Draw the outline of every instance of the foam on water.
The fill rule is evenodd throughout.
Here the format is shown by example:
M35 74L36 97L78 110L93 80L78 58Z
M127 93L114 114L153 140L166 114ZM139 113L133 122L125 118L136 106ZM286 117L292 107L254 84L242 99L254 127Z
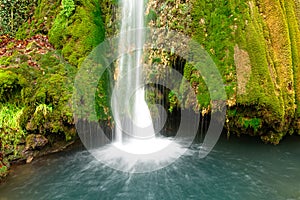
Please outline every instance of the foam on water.
M139 173L152 171L160 169L171 163L185 153L187 149L183 144L177 142L172 139L160 137L156 137L144 140L140 139L132 139L126 142L121 143L119 142L115 142L94 150L93 149L92 154L100 161L115 169L122 171L133 173Z

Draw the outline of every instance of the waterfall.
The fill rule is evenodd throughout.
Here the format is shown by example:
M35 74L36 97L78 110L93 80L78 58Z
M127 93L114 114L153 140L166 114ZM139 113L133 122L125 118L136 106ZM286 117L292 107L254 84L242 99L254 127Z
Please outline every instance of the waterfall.
M143 47L145 42L144 27L144 0L121 0L121 6L122 10L120 35L119 44L119 53L121 56L118 63L118 71L116 83L116 87L118 87L119 91L117 95L113 97L112 106L115 111L114 114L114 118L116 123L115 130L115 141L122 144L125 140L124 134L127 137L137 139L146 139L153 138L155 134L149 109L145 101L145 88L140 86L143 85Z
M88 132L87 137L91 139L87 145L89 150L95 158L112 168L123 171L135 173L147 172L160 169L167 166L189 151L189 149L195 137L198 126L198 112L191 113L187 110L181 109L180 116L180 122L178 119L178 129L173 137L156 136L149 108L145 100L145 91L143 71L144 62L143 59L144 53L142 48L149 49L151 44L155 44L157 40L165 44L154 49L158 48L171 53L179 53L188 62L196 64L208 78L210 84L209 90L213 90L215 99L219 94L216 89L223 87L223 83L217 81L222 79L213 63L208 54L203 51L201 45L199 45L183 35L172 31L164 30L163 36L159 34L161 30L147 30L148 36L146 42L144 16L145 7L144 0L120 0L121 14L121 24L119 37L114 38L107 40L96 48L85 62L86 67L81 67L76 78L75 85L79 92L75 92L74 99L78 103L76 113L83 112L83 116L88 116L88 119L94 120L97 116L94 108L96 89L96 82L93 76L97 77L102 75L103 69L115 61L114 82L111 98L111 109L114 122L113 141L110 143L105 142L103 146L98 146L103 143L97 141L102 140L98 135L104 133L102 129L95 125L95 131L80 131L83 132ZM159 79L153 82L161 91L162 98L161 104L165 104L168 97L164 96L168 90L172 90L179 82L182 83L182 76L177 70L173 70L163 67L162 70L167 69L166 72L160 71L155 76ZM211 150L217 140L222 129L223 124L220 126L215 126L211 131L210 137L205 137L198 154L201 158L205 157ZM167 112L163 106L157 104L152 105L159 116L160 121L156 118L155 130L158 134L167 118ZM192 94L193 89L184 83L184 92L189 95L189 102L197 102L196 96ZM185 45L182 46L181 41L192 48L185 49ZM82 103L81 98L85 97L89 101ZM86 82L89 78L92 80L89 85ZM226 94L224 90L224 99L226 98ZM162 76L159 73L167 73ZM86 112L85 106L89 106ZM85 129L84 125L80 130ZM218 110L220 104L218 100ZM210 66L205 67L206 63ZM216 82L220 85L215 86Z

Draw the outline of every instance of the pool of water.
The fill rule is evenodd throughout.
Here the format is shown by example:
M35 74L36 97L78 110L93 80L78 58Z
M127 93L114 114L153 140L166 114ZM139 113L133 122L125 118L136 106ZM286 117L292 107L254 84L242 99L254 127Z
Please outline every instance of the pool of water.
M195 144L190 149L188 154L180 157L177 161L165 168L153 172L137 174L126 173L109 168L98 161L85 150L74 150L42 158L34 161L30 164L14 167L6 182L0 186L0 200L53 200L57 199L61 200L76 199L84 200L109 199L157 199L161 200L188 199L237 199L241 200L266 199L270 200L283 199L300 199L300 137L290 137L277 146L265 145L251 138L244 137L240 139L234 137L229 140L221 138L211 153L205 159L199 159L198 155L199 145Z

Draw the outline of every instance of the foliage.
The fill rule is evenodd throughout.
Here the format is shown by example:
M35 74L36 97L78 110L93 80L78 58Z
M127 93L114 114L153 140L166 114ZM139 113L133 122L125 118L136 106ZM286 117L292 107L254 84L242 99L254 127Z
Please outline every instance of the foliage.
M27 21L29 18L33 16L33 11L35 7L37 4L37 0L1 0L0 3L0 35L5 34L9 34L13 35L23 23Z
M239 118L239 122L247 129L248 128L252 128L254 131L255 134L257 132L260 127L261 129L262 124L262 120L259 118L253 117L255 118Z
M172 90L171 90L168 95L169 105L169 109L168 109L171 114L173 110L173 109L177 107L178 107L179 102L178 101L178 93L176 91Z
M72 93L72 80L75 75L76 71L73 67L57 59L57 54L49 53L42 57L39 61L43 69L43 73L39 75L35 81L37 83L34 88L26 92L27 95L23 95L23 100L26 106L26 110L24 110L22 125L27 131L46 135L55 134L65 136L66 140L69 140L75 137L75 131L72 127L73 123L73 116L70 104L70 101Z
M40 34L48 34L49 31L52 26L55 19L60 10L60 5L61 1L59 0L39 0L37 6L35 7L33 16L19 27L17 32L16 33L16 38L21 39L29 38L35 35Z
M62 4L63 8L61 12L59 13L62 14L66 17L68 18L69 17L73 14L73 12L75 9L75 5L73 0L62 0Z
M1 149L10 149L13 147L15 155L17 153L16 150L17 146L19 143L21 139L25 137L26 133L20 126L20 117L21 117L23 113L24 107L20 108L15 106L16 105L9 104L5 104L0 106L0 133Z

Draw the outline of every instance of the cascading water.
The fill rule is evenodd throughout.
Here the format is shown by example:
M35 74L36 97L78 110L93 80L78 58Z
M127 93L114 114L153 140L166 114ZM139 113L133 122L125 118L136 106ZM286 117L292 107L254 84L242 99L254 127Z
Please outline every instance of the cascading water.
M111 167L122 171L131 172L147 172L163 168L171 163L186 152L187 148L185 148L174 139L162 137L155 133L150 111L145 100L145 93L143 71L143 48L145 43L144 12L144 0L121 0L122 15L121 16L121 26L118 47L118 51L119 57L117 62L118 64L115 73L115 84L111 100L111 104L115 125L113 142L100 148L92 150L92 154L98 159ZM155 130L159 132L161 125L157 125Z
M75 116L80 119L76 124L77 130L84 144L90 151L96 159L115 169L128 172L147 172L163 168L172 163L182 155L187 152L195 137L198 127L199 112L190 113L184 109L184 104L180 105L181 109L179 125L178 129L172 138L163 137L157 134L167 118L165 113L164 106L158 105L154 108L156 121L154 127L149 109L145 100L145 92L143 72L143 62L148 64L153 61L150 50L149 54L150 60L143 61L145 54L142 48L168 52L172 54L177 54L200 70L201 74L205 77L213 102L218 103L212 106L212 113L216 113L216 117L221 123L225 121L225 110L220 107L226 103L226 94L223 88L222 78L212 60L197 42L179 33L165 29L146 30L149 37L145 38L144 15L145 9L143 0L120 0L121 12L121 27L119 36L105 41L91 52L78 72L74 83L76 90L73 95ZM97 91L97 80L103 76L104 72L115 60L117 64L114 75L114 85L111 98L111 109L114 122L114 133L112 142L106 138L107 133L99 127L95 102ZM189 102L197 102L196 96L188 82L183 79L182 74L165 66L157 70L151 71L151 77L158 77L158 80L147 80L149 85L154 85L188 95ZM198 155L203 158L210 152L218 139L223 127L222 123L216 124L208 130ZM82 126L82 121L96 128L91 128L87 135L86 127ZM103 107L104 113L109 115L107 107ZM162 75L168 69L170 73ZM99 92L99 96L104 95Z
M145 91L144 87L140 87L143 83L143 71L142 57L145 38L143 29L144 27L144 1L138 0L121 0L122 16L119 45L119 53L121 56L119 60L117 81L116 86L119 90L118 94L114 96L113 101L114 118L116 122L115 133L115 141L122 144L125 140L124 135L132 139L137 139L141 140L155 137L155 134L149 109L145 101Z
M143 73L143 47L145 43L144 24L144 0L121 0L122 14L121 26L118 49L120 55L116 72L117 76L115 86L112 97L112 107L115 124L115 138L112 144L97 150L96 157L107 163L112 167L120 170L134 172L143 172L155 170L167 165L169 160L175 159L185 151L179 144L167 138L157 137L154 130L150 111L145 100L145 93ZM145 166L146 161L148 164Z

